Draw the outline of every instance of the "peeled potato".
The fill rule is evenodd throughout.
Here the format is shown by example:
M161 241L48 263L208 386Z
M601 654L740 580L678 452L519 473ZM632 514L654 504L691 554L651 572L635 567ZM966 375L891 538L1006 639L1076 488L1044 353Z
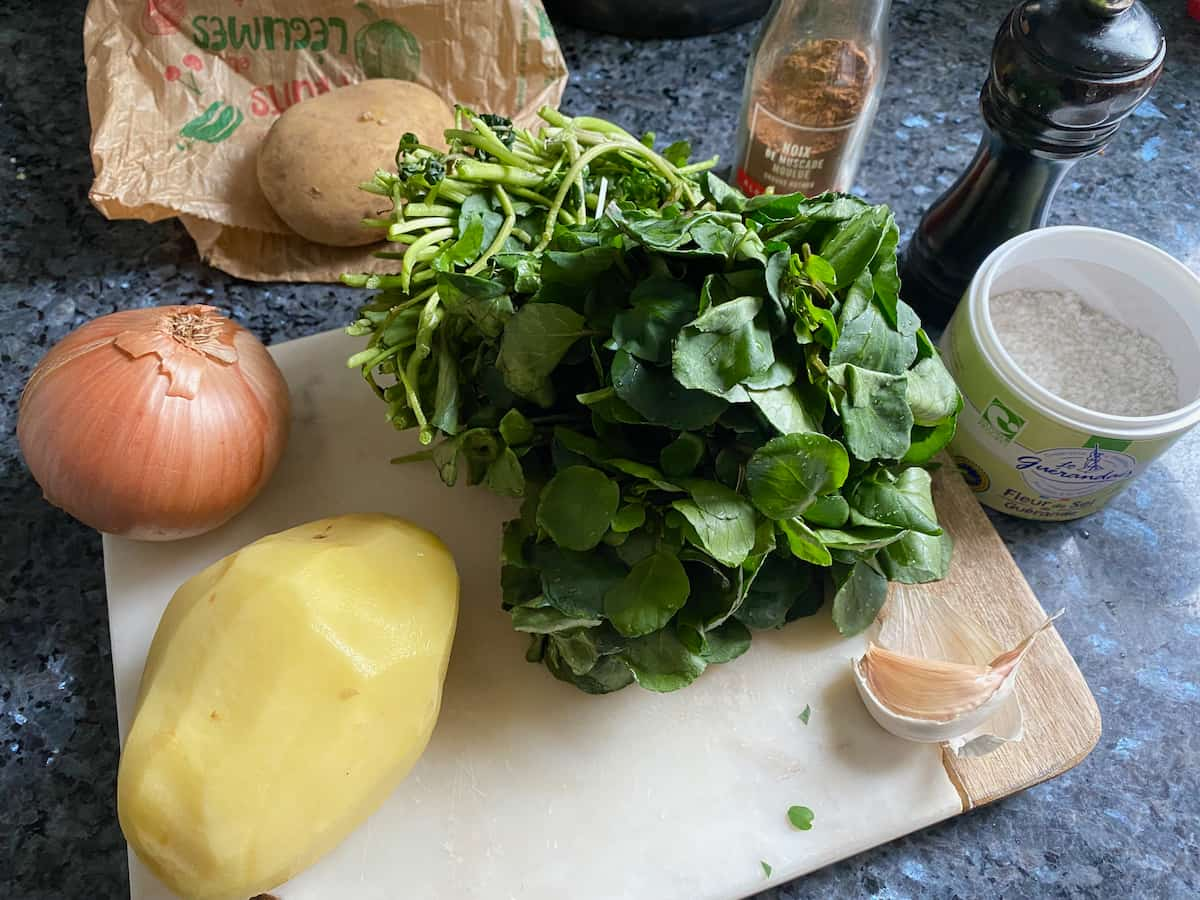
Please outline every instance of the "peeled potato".
M213 564L180 586L162 617L148 656L134 722L121 757L118 781L118 819L132 849L166 885L185 898L245 900L290 879L340 842L384 801L422 754L436 722L457 613L458 579L452 556L435 536L405 521L382 515L350 515L316 521L261 539Z
M257 167L259 183L269 203L288 226L309 241L336 246L357 246L381 240L381 232L362 227L361 220L391 210L388 200L360 190L357 185L372 178L376 169L391 167L402 135L411 131L429 146L444 147L443 132L454 125L451 107L431 90L410 81L380 78L341 88L292 106L273 124L259 151Z

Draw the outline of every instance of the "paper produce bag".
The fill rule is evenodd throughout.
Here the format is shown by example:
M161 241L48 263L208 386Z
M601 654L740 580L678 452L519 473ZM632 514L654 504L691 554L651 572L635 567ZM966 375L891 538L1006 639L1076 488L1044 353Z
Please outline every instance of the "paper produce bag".
M257 149L273 121L292 104L371 77L417 80L449 101L531 122L542 104L556 105L566 84L566 65L540 0L317 0L90 0L85 19L84 42L95 179L89 197L104 216L152 221L178 215L207 262L233 275L254 280L335 281L342 272L375 272L394 264L371 257L371 247L334 248L312 244L297 236L276 216L258 187L256 172ZM374 172L346 172L347 180L368 181Z

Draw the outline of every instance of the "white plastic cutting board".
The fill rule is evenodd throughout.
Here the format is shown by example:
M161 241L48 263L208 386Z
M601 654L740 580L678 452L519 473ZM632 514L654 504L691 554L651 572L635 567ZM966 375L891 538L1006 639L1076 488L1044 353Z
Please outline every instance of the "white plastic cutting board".
M263 535L315 518L352 511L384 511L404 516L439 534L457 557L462 587L460 616L439 724L417 768L374 816L336 850L274 893L282 900L462 898L576 900L736 898L747 895L960 812L965 806L936 746L905 743L880 730L862 707L850 678L849 659L862 650L862 641L840 639L825 612L776 632L756 633L749 653L731 663L713 667L688 689L662 696L632 686L613 695L589 697L523 660L526 638L513 632L499 605L498 560L500 525L516 508L481 488L445 488L430 464L389 465L390 458L416 449L415 435L396 433L385 420L383 406L343 361L361 342L332 332L272 348L291 386L294 418L289 448L271 483L249 509L215 533L176 543L151 544L104 537L113 658L122 742L129 729L143 663L161 612L179 584L218 558ZM130 873L132 900L172 896L131 854ZM792 830L785 811L798 803L816 814L811 832ZM812 707L807 726L798 718L805 705ZM404 590L404 573L396 572L396 590ZM760 860L774 867L765 879Z

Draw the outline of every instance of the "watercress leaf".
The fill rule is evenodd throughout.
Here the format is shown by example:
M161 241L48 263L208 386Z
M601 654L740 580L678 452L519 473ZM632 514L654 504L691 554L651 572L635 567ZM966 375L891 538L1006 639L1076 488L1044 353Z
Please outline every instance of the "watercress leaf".
M600 658L594 643L589 636L591 629L579 629L550 634L550 641L555 647L558 654L576 676L585 675L596 665Z
M537 522L561 547L579 551L590 550L598 544L609 527L618 505L620 494L616 483L598 469L585 466L571 466L559 471L542 490L537 511Z
M711 274L705 277L701 291L700 312L704 312L713 307L719 306L737 298L745 296L762 296L766 287L762 269L751 268L728 272Z
M694 252L699 255L729 256L735 245L739 245L739 233L720 223L711 221L706 221L700 223L691 229L690 236L696 247ZM740 246L745 250L749 242L740 242ZM744 233L743 227L740 233Z
M501 570L502 604L505 608L525 605L541 594L541 581L536 570L522 565L503 564Z
M830 263L818 255L813 254L804 260L803 266L805 274L812 280L820 282L825 285L832 287L837 285L837 272Z
M915 311L906 303L902 300L897 300L897 316L896 327L900 334L907 336L911 335L915 337L920 328L920 321ZM926 335L925 340L929 340ZM917 343L920 344L920 338Z
M937 351L932 341L929 337L925 330L918 327L915 335L918 347L918 360L936 355Z
M790 551L796 558L819 566L826 567L832 565L832 558L829 551L811 529L799 517L780 521L778 527L785 537Z
M719 451L714 462L714 471L719 482L731 488L736 489L741 485L743 479L745 459L736 451L727 447Z
M837 285L848 285L862 272L866 269L879 248L891 213L884 207L874 207L861 211L840 228L832 230L818 249L818 253L835 271Z
M620 656L629 667L639 685L652 691L667 692L685 687L702 674L707 665L704 659L687 648L672 629L662 629L653 633L631 640Z
M812 810L805 806L791 806L787 812L788 819L792 826L798 830L804 831L811 830L814 817Z
M850 567L839 566L834 568L833 577L836 590L833 601L833 621L839 632L846 636L860 633L872 623L886 600L887 590L887 579L866 562L860 560Z
M499 423L498 430L507 444L514 446L527 444L533 439L535 432L534 427L524 415L517 409L511 408L504 414Z
M794 588L789 584L778 583L765 576L769 575L769 568L776 557L772 556L767 559L745 599L735 612L734 617L751 628L758 629L780 628L785 624L787 612L794 600Z
M504 448L496 433L487 428L477 427L464 432L458 436L460 458L466 461L468 469L468 483L474 485L483 481L490 466L501 455Z
M829 365L852 364L861 368L897 375L904 373L916 357L916 338L912 335L903 335L888 325L878 304L873 302L859 303L857 290L852 290L840 312L840 332L829 358Z
M746 197L738 190L711 172L705 172L705 176L701 183L702 194L719 209L724 211L741 212L746 203Z
M434 409L429 422L445 434L454 435L460 430L460 410L461 400L457 360L449 348L443 335L437 342L436 358L437 364L437 376Z
M861 212L870 208L864 201L854 196L827 192L810 198L798 193L783 195L773 195L765 194L750 198L746 205L746 210L750 217L761 222L779 222L798 219L819 222L838 222L848 220Z
M729 394L743 380L766 371L774 361L772 340L765 323L756 317L762 306L762 298L746 296L711 308L682 329L676 341L672 358L672 370L676 380L685 388L702 390L714 395L738 400Z
M727 230L732 224L741 222L741 217L737 213L723 212L692 212L671 217L654 212L630 208L622 208L610 205L605 214L623 232L648 249L672 255L704 255L705 251L686 249L686 244L693 242L693 232L702 225L710 227L715 224Z
M500 213L491 209L490 198L485 194L472 194L462 203L456 227L460 240L469 237L472 231L478 230L478 247L482 249L491 245L503 224L504 216ZM471 260L478 256L479 250L476 250Z
M615 354L611 370L613 385L617 395L650 423L685 430L702 428L717 420L728 404L720 398L699 390L689 390L679 384L668 370L651 365L637 359L623 349Z
M756 519L753 505L730 488L715 482L700 480L687 483L692 498L673 501L672 507L682 515L693 529L701 547L719 562L729 566L740 566L754 546Z
M613 532L624 534L642 527L646 519L645 505L640 503L629 503L621 507L614 517L610 526Z
M742 599L741 584L744 580L740 569L729 570L719 565L701 550L686 547L681 553L689 578L691 589L688 601L677 617L678 623L695 629L700 635L724 622L736 610ZM697 653L703 653L703 641L691 647ZM684 522L684 531L691 528ZM680 634L686 638L686 630Z
M595 282L598 276L609 270L614 264L618 254L617 248L606 246L595 246L576 251L548 250L543 254L540 272L543 284L580 285L589 285Z
M882 572L889 580L910 584L925 583L940 580L948 574L954 544L948 532L933 536L910 531L881 551L877 557Z
M702 437L692 432L683 431L669 444L662 448L659 454L659 462L664 474L670 477L683 478L692 474L706 454L706 445Z
M639 637L663 628L678 609L686 603L690 588L686 572L677 558L669 552L659 551L639 562L621 582L608 591L604 599L604 613L616 630L627 637Z
M870 478L860 481L850 498L851 505L870 520L931 535L939 535L942 530L938 525L931 494L931 479L928 471L915 467L904 469L894 482L886 479Z
M839 339L839 331L835 317L831 310L815 303L810 292L805 290L798 293L798 300L801 304L800 315L807 325L807 329L815 341L827 348L832 348L836 346Z
M792 254L789 248L774 253L769 257L765 270L765 280L769 296L786 309L790 307L791 303L785 284L785 279L789 272L790 261Z
M627 570L615 553L606 548L584 553L566 550L549 543L537 543L530 552L533 564L540 572L542 594L549 603L566 615L584 618L598 618L602 615L604 595L624 578Z
M438 293L443 305L451 315L466 317L488 338L497 338L513 315L513 304L502 283L461 273L443 272L437 277Z
M548 669L555 678L568 683L589 694L605 694L619 690L634 682L630 669L617 657L602 657L586 674L580 675L575 674L561 654L558 644L548 644L545 649L544 661Z
M617 395L613 386L577 395L576 399L591 410L594 420L598 419L609 423L644 424L646 419L635 409Z
M754 296L741 296L711 307L687 324L697 331L707 333L732 334L752 322L762 307L762 299Z
M728 618L719 626L705 633L705 647L702 654L705 661L710 664L725 663L737 658L749 649L752 638L746 626L735 618Z
M494 258L498 265L512 273L513 288L517 293L530 295L536 293L541 285L540 271L541 257L527 251L507 251L496 254Z
M639 529L630 533L625 542L616 547L616 553L620 560L627 566L632 567L656 551L657 545L657 540L654 534L644 529Z
M764 560L744 600L734 613L734 617L753 629L779 628L787 621L814 613L821 607L823 599L819 583L814 577L814 570L807 564L780 553L773 553Z
M907 378L903 375L894 375L863 369L853 365L846 365L844 371L845 393L839 405L847 448L854 457L863 461L878 459L902 459L908 450L913 419L907 401Z
M797 379L797 363L778 354L787 353L788 349L786 345L776 345L775 350L776 358L768 369L762 372L743 380L743 386L749 390L765 390L792 385Z
M957 419L950 418L934 426L926 426L914 425L910 437L910 446L902 460L903 464L922 465L929 463L955 436Z
M664 276L655 275L640 282L629 296L631 307L618 313L613 322L612 334L615 345L644 360L661 363L670 359L672 342L681 329L695 317L699 302L697 292L686 283Z
M502 496L519 497L524 493L525 483L524 473L519 459L510 447L505 447L497 458L488 465L484 479L484 485L494 492Z
M838 489L847 478L849 463L845 448L838 442L822 434L808 433L794 433L773 438L754 452L747 466L746 477L751 498L758 509L772 519L788 519L798 515L819 496Z
M845 524L850 514L849 504L841 494L830 494L815 499L803 512L802 516L807 522L819 526L838 529Z
M632 460L617 458L612 458L603 462L606 467L648 482L658 489L673 492L683 492L683 488L666 480L662 473L651 466Z
M665 148L661 153L662 157L674 166L679 167L685 166L691 154L691 146L689 141L685 140L681 140L672 143Z
M767 390L749 390L750 400L779 434L784 435L796 433L820 433L826 400L823 393L809 385L792 384Z
M899 240L899 231L892 213L888 213L885 222L884 233L875 255L870 264L870 271L874 293L889 325L893 328L898 328L898 309L900 282L897 267L896 253Z
M608 460L608 453L603 444L595 438L563 426L555 426L553 430L553 440L555 445L578 457L600 464Z
M960 401L959 393L953 379L938 355L919 360L907 374L906 397L915 425L933 426L946 420L957 411Z
M886 525L868 526L853 525L841 528L816 528L812 531L824 545L832 551L848 551L856 553L868 553L879 549L897 541L905 534L904 529Z
M503 332L497 364L507 386L516 394L547 407L552 400L553 392L548 377L579 337L584 323L583 317L569 307L548 303L527 303L509 320Z
M552 607L517 607L512 610L512 627L517 631L542 634L546 634L578 628L585 628L600 624L601 620L569 616Z

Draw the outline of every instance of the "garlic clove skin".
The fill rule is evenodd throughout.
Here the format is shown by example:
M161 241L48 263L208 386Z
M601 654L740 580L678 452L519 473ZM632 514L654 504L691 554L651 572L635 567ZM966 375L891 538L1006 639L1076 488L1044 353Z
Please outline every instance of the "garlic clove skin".
M1009 697L999 705L997 712L980 726L960 736L948 740L944 743L956 757L981 757L999 749L1007 743L1018 742L1023 738L1023 710L1018 696L1014 690Z
M944 719L920 718L895 711L885 700L875 693L859 659L852 662L852 669L860 696L872 717L886 731L910 741L926 743L941 743L963 738L981 727L996 715L1007 701L1016 699L1013 691L1015 680L1010 678L1001 683L988 698L971 709Z
M1014 689L1019 666L1038 637L1062 613L1061 609L1011 649L1001 650L997 641L977 624L958 615L947 602L917 589L898 589L876 637L863 656L852 662L852 671L859 694L873 719L888 732L914 742L943 743L958 756L981 756L1023 736L1023 714Z

